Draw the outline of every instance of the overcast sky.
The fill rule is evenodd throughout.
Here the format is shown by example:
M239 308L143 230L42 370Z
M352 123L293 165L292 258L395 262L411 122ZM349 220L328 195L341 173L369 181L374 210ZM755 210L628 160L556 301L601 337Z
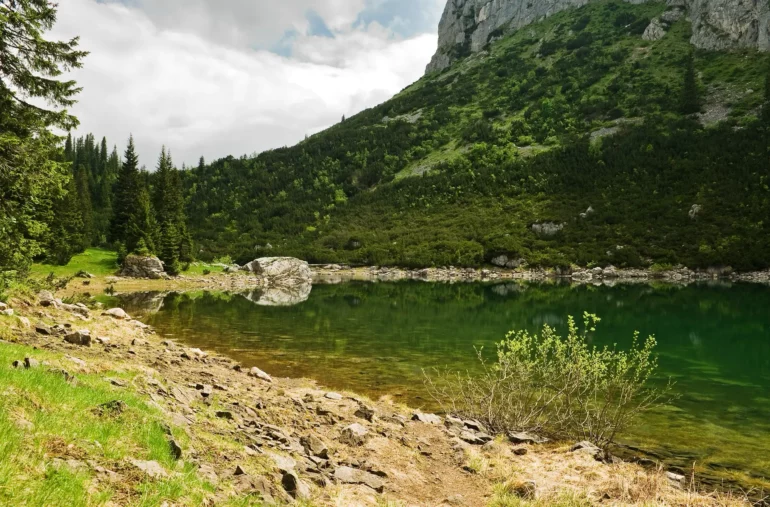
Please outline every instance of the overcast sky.
M339 121L342 115L349 115L383 102L420 77L437 46L437 23L446 0L60 0L59 15L53 36L61 39L80 35L82 49L90 51L83 68L72 75L84 89L74 110L81 122L78 134L92 132L99 137L104 136L122 152L129 133L133 133L143 165L153 168L163 143L171 150L177 165L195 163L202 154L208 161L229 155L239 156L294 143Z

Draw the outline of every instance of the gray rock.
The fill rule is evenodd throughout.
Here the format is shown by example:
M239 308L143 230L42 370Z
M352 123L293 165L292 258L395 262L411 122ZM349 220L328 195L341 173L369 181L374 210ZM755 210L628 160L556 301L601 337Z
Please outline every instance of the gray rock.
M589 455L598 460L601 460L604 455L603 451L591 442L583 441L578 443L571 447L570 452L583 452Z
M295 472L284 472L282 476L282 485L287 492L294 498L300 500L310 499L311 493L309 486L304 482L299 479Z
M148 256L128 255L124 261L120 274L120 276L135 278L161 279L167 276L165 272L163 263L156 256Z
M40 305L44 307L51 307L49 306L58 307L58 302L54 296L50 291L44 290L38 293L38 300Z
M427 424L431 424L438 425L442 424L442 418L434 414L426 414L421 412L417 412L412 415L412 420L421 422Z
M354 423L343 429L339 439L341 443L353 446L361 446L366 443L370 436L368 430L360 424Z
M688 214L690 218L690 219L694 220L698 218L699 215L702 210L702 206L697 204L694 204L691 208Z
M546 443L548 440L537 435L531 433L525 432L513 432L508 434L508 437L511 442L515 444L539 444Z
M540 223L533 224L531 228L533 232L539 236L544 237L552 237L564 229L564 224L559 224L552 222L546 222Z
M249 372L248 376L260 379L267 382L271 382L273 381L271 376L257 367L253 367Z
M9 308L1 311L0 310L0 315L11 317L14 315L14 310Z
M6 303L2 302L0 302L0 311L4 311L4 310L8 309L8 305Z
M245 265L244 269L255 274L267 276L271 285L288 285L312 283L312 271L307 262L295 258L285 257L268 257L255 260Z
M65 341L69 343L81 346L85 346L90 347L92 342L90 331L86 330L81 330L65 335Z
M168 474L164 468L156 461L146 461L131 459L130 462L135 467L143 472L148 476L154 479L163 479L168 477Z
M300 443L308 454L323 459L329 459L328 447L317 437L313 435L307 435L309 436L304 436L300 439Z
M440 71L452 65L465 50L474 53L482 52L490 41L502 34L514 32L563 10L584 5L597 0L448 0L439 25L438 49L426 69L426 73ZM766 51L770 49L770 4L751 0L668 0L669 9L686 11L693 23L691 43L701 49L720 50L735 48L752 48ZM631 3L644 3L651 0L625 0ZM672 17L666 17L666 22L674 22Z
M334 479L340 483L347 484L363 484L380 493L384 492L384 481L379 477L373 474L360 470L345 466L336 468L334 474Z
M324 395L325 398L336 401L342 400L344 398L339 393L333 392L329 392Z
M649 41L657 41L661 39L666 35L667 29L665 25L661 22L660 18L653 18L642 36L643 39Z
M40 366L40 362L34 358L26 357L24 360L24 367L27 369L32 369L39 368Z
M121 308L113 308L106 311L103 315L112 317L118 320L125 320L130 319L129 315Z
M355 411L354 415L369 422L373 422L375 417L375 411L371 408L364 405L360 405L358 409Z

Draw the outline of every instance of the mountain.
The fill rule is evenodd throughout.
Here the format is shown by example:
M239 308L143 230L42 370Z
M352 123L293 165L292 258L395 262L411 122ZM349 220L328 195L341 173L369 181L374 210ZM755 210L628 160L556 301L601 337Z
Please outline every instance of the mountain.
M468 55L482 51L491 43L508 34L567 9L586 5L590 0L449 0L446 6L439 25L439 48L427 68L427 72L439 71L448 67L454 62ZM649 39L656 39L663 36L671 24L686 16L692 23L691 43L698 48L712 50L725 50L741 48L751 48L766 51L770 50L770 4L753 0L667 0L667 11L646 22L644 36ZM634 4L644 3L649 0L624 0Z
M230 255L241 263L263 255L293 255L310 261L409 266L479 266L505 255L511 264L547 267L610 265L630 267L683 264L694 267L730 266L741 271L770 267L770 108L764 106L769 57L757 47L736 47L730 50L698 49L699 29L691 21L701 3L690 3L680 17L664 2L633 3L607 0L552 12L545 19L533 18L526 28L501 30L483 50L461 55L444 70L428 74L390 100L291 147L265 152L255 157L225 158L184 173L189 218L202 259ZM724 9L699 13L699 19L722 19ZM514 1L495 0L487 5L501 9ZM533 6L574 3L530 0ZM657 19L662 29L650 29Z

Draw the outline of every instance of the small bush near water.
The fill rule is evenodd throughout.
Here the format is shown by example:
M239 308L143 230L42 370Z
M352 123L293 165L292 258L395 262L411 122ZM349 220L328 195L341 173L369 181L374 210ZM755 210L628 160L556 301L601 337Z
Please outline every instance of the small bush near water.
M522 331L511 332L497 347L497 359L493 362L485 361L481 349L477 351L481 365L481 373L436 371L434 375L426 374L426 382L433 398L448 412L482 421L497 432L532 431L552 438L591 441L604 449L608 448L639 414L670 399L671 385L658 389L647 386L658 365L653 352L657 342L653 336L641 343L636 332L631 350L625 351L607 347L601 348L589 346L587 334L594 332L600 320L597 316L585 313L582 331L571 316L567 338L560 337L554 329L546 325L538 335Z

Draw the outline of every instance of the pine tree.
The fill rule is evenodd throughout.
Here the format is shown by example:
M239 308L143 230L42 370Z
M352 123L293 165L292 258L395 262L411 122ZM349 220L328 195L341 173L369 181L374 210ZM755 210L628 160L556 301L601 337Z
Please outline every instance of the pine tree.
M159 257L165 263L168 273L177 274L179 270L178 264L181 257L187 262L191 255L191 248L189 244L189 236L187 232L180 176L178 171L174 166L170 155L164 147L159 158L157 170L154 176L155 184L153 200L159 231L159 237L156 243L159 247Z
M129 238L129 228L139 207L140 189L138 162L138 157L136 153L133 138L131 135L126 149L123 163L119 171L113 194L113 212L109 232L109 240L114 243L122 243L130 253L135 248L137 239L135 237Z
M49 262L60 265L65 265L69 262L73 255L81 251L84 242L83 233L83 223L75 176L69 178L63 195L54 203L52 221L50 225L49 238L47 248Z
M77 194L77 204L81 219L82 227L80 237L80 244L78 250L81 252L87 248L94 244L94 215L90 190L88 183L88 175L85 166L81 164L77 168L75 172L75 186Z
M683 87L682 91L681 108L682 113L688 115L700 112L700 102L695 65L694 56L691 51L686 60L686 64Z

